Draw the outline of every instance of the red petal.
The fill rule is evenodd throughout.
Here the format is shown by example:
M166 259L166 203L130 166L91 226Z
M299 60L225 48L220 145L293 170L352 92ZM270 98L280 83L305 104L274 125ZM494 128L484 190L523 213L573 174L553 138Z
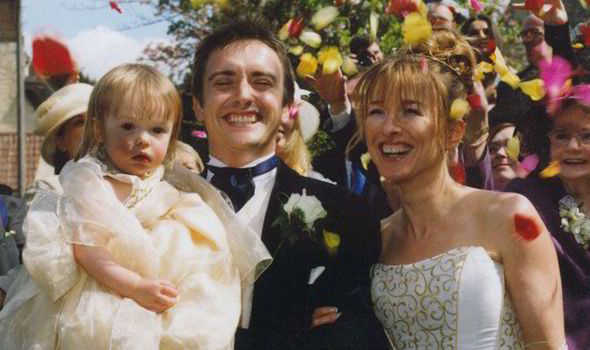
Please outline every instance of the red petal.
M32 62L35 73L42 77L46 77L64 74L73 74L76 70L74 61L66 45L59 40L48 36L39 36L34 38L32 44L33 57Z
M525 0L525 9L529 10L530 11L540 11L542 8L544 4L544 0Z
M522 238L527 241L531 241L537 238L541 233L540 229L536 223L532 218L517 213L514 216L515 228L515 232Z
M482 109L481 99L479 95L475 94L471 94L467 96L467 100L469 103L471 108L475 110L476 109Z
M452 177L457 183L461 184L465 184L466 174L465 169L462 164L458 163L454 163L456 164L452 164L450 168Z
M580 29L584 40L584 44L588 46L589 44L590 46L590 25L584 25L581 25Z
M400 19L404 19L409 13L413 12L417 12L418 10L417 4L412 0L390 0L390 1L385 11L386 14L392 14L396 16Z
M303 26L304 22L303 18L294 18L290 25L288 30L289 34L290 37L297 38L301 33L303 29Z
M115 1L109 1L110 8L120 13L120 14L122 13L122 9L119 6Z

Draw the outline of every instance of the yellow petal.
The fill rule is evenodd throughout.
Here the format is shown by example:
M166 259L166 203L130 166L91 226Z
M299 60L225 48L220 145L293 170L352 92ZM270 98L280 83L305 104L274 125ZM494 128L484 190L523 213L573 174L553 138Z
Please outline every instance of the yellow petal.
M579 0L579 1L581 5L584 9L588 9L588 3L586 1L588 0Z
M206 0L191 0L191 7L192 5L193 9L196 9L204 5L210 1Z
M316 48L318 48L321 44L321 36L318 34L314 32L310 31L303 31L299 37L299 40L311 47Z
M500 77L511 72L510 71L506 62L500 50L496 47L494 53L490 56L491 58L494 63L494 68L499 75L500 73Z
M522 91L527 95L534 101L538 101L542 99L545 95L544 85L542 79L534 79L526 82L521 82L519 86Z
M368 165L371 160L371 157L369 153L368 152L363 154L362 154L360 158L361 163L362 167L366 170L368 170Z
M350 76L354 75L358 73L358 69L354 60L347 56L346 56L343 61L342 68L343 72L348 76Z
M584 45L580 43L576 43L571 46L575 49L583 49L584 47Z
M312 75L316 72L318 65L317 59L313 55L309 53L305 53L300 57L300 61L296 69L298 75L303 78L307 75Z
M332 74L334 73L340 68L341 64L338 59L332 58L330 58L326 60L322 66L323 67L322 72L322 74Z
M514 136L508 140L507 143L506 149L506 153L508 157L518 162L518 158L520 153L520 140L518 136Z
M303 51L303 46L299 45L288 48L290 53L297 56L301 55Z
M425 17L416 12L412 12L406 16L402 26L403 31L404 41L409 44L412 44L420 42L431 36L432 30L430 23Z
M341 242L340 236L338 234L324 230L323 233L323 237L325 246L326 246L331 253L334 253L338 248Z
M508 72L508 73L501 75L501 80L509 85L513 88L517 88L518 87L520 82L520 78L514 73L512 72Z
M319 31L328 25L335 20L339 13L338 9L333 6L329 6L321 9L314 14L311 19L311 23L314 25L315 29Z
M318 54L318 62L323 65L325 61L329 59L335 59L339 62L340 66L343 62L343 59L341 54L340 53L338 48L333 46L328 46L330 47L325 47L320 50Z
M460 120L468 113L470 108L468 102L464 99L458 98L453 101L453 102L451 106L450 113L450 117L455 120Z
M291 19L285 23L281 28L279 31L278 35L279 39L284 41L285 40L288 38L289 34L289 28L293 20L294 19Z
M418 0L417 3L418 3L417 5L418 11L422 16L426 17L427 15L428 9L424 2L422 0Z
M488 62L482 61L476 67L484 73L487 73L492 72L494 68L493 65Z
M370 15L369 24L369 28L370 36L372 40L375 40L377 36L377 31L379 23L379 16L376 12L372 11Z
M229 0L215 0L215 4L219 7L221 8L225 8L228 7L229 3Z
M549 165L549 166L544 169L539 175L540 177L545 178L553 177L559 174L560 170L559 162L555 161L552 161Z

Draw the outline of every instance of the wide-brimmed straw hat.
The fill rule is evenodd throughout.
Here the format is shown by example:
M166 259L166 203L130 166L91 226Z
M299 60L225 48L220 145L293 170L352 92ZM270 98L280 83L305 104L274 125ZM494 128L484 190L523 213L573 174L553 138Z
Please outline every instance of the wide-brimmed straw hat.
M295 101L299 106L298 110L298 114L300 119L300 123L301 131L304 142L308 142L316 133L319 127L320 121L320 116L319 112L312 104L301 98L303 96L308 96L312 93L307 90L300 89L296 83L295 86L295 95L294 93Z
M63 124L72 118L87 111L89 101L93 86L85 83L76 83L65 86L54 93L38 107L35 113L35 127L34 132L38 135L43 136L44 140L41 149L41 155L46 162L53 165L54 157L56 149L55 138L57 132Z

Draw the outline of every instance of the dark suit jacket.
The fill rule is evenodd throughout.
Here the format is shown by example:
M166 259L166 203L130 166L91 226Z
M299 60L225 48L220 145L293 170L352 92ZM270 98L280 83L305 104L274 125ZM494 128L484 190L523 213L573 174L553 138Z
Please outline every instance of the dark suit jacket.
M273 263L255 283L251 320L248 330L238 330L235 349L387 349L386 339L381 326L373 313L369 297L369 267L377 259L380 249L380 234L377 220L371 220L371 213L366 211L367 207L360 203L358 198L338 187L316 180L301 176L281 162L278 167L277 175L264 222L262 239L273 257ZM341 243L336 254L331 256L323 246L311 240L303 239L292 243L281 234L280 227L273 224L290 194L301 193L305 189L308 195L316 196L328 213L326 225L329 230L340 235ZM337 306L343 314L334 324L310 329L311 314L317 306ZM324 265L326 269L313 285L307 285L311 269Z

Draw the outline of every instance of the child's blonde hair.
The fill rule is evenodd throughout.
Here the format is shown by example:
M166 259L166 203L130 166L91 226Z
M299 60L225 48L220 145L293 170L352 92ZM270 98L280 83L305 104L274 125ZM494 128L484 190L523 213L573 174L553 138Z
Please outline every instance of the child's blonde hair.
M287 137L282 151L276 154L284 161L286 165L295 170L301 175L305 174L312 168L311 163L311 156L308 148L304 140L301 128L301 119L299 116L294 122L292 131Z
M172 121L173 125L170 139L164 163L169 165L174 159L174 154L182 116L182 106L180 97L173 83L159 71L149 66L141 64L123 64L109 71L98 81L90 97L83 141L74 160L78 160L100 145L100 135L104 135L104 125L107 117L129 117L141 120L152 120ZM131 111L130 116L122 113L127 111Z

